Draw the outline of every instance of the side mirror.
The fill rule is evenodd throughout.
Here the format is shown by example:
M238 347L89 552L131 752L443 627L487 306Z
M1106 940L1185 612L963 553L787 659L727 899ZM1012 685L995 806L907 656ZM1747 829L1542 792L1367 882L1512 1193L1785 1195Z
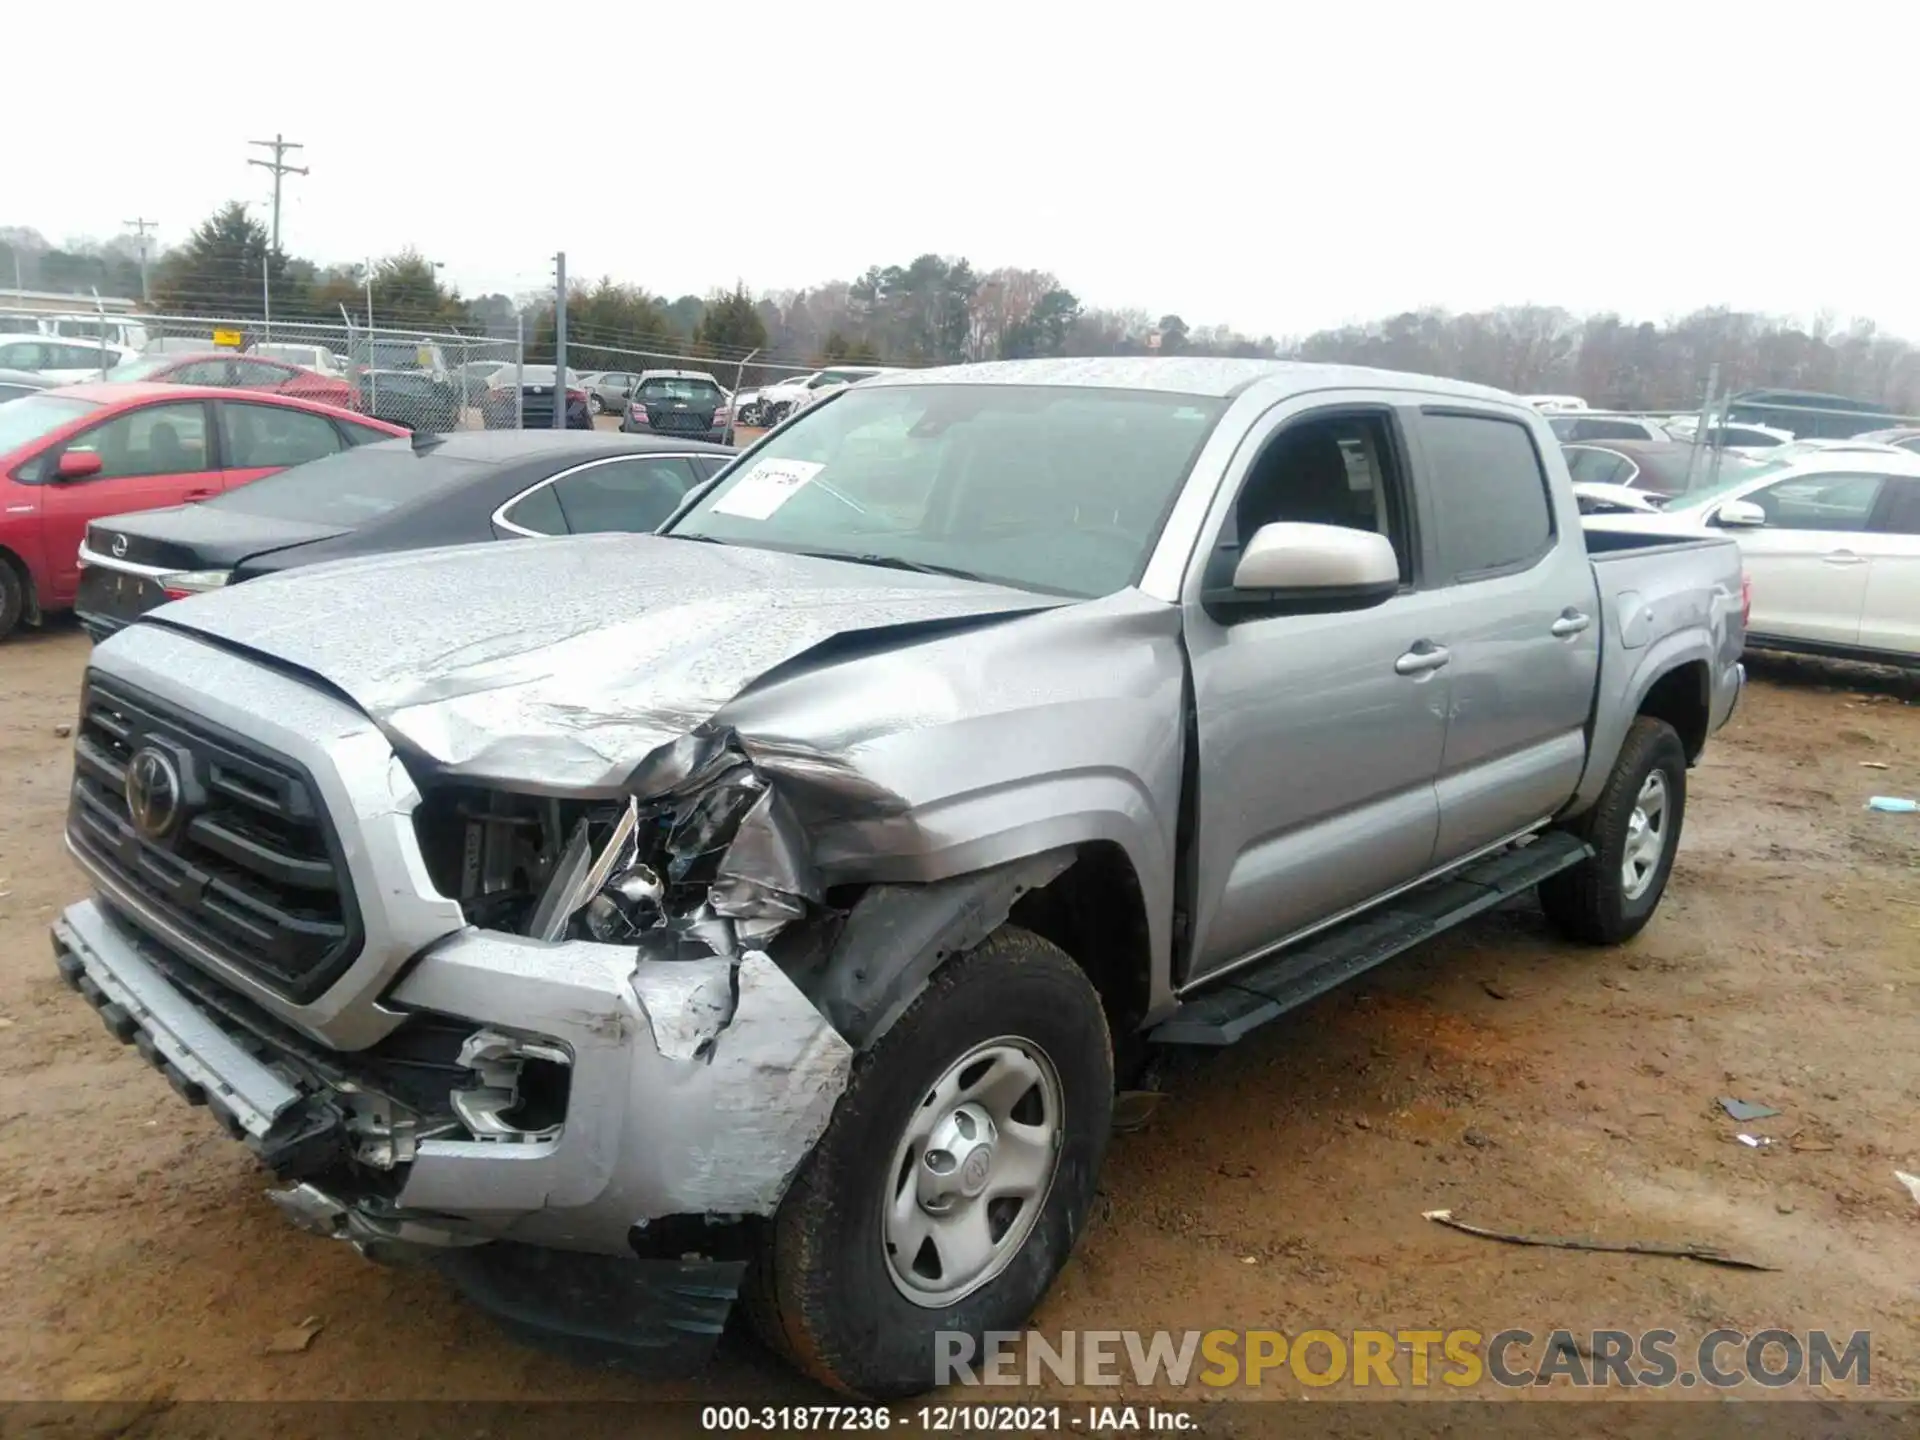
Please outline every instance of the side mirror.
M103 468L103 463L99 454L93 451L70 451L63 452L56 466L53 478L57 482L71 482L84 480L100 473Z
M1377 533L1340 526L1282 522L1262 526L1245 545L1233 575L1231 591L1211 598L1230 603L1283 606L1294 604L1317 610L1366 608L1383 602L1397 592L1401 582L1399 562L1389 539Z
M1766 512L1758 505L1749 501L1733 499L1722 503L1711 517L1711 523L1722 528L1740 529L1764 527L1767 523Z

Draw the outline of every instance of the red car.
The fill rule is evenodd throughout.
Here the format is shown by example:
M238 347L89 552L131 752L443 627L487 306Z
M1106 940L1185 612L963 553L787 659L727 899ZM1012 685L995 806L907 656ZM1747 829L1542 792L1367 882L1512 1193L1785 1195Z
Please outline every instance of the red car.
M80 579L82 538L93 519L207 498L280 470L361 444L407 434L401 427L336 408L266 393L168 383L96 383L56 387L0 404L0 638L21 622L72 607Z
M281 361L236 352L212 351L198 354L169 354L136 358L112 369L104 378L109 382L150 381L259 391L315 401L341 408L351 408L354 393L347 380Z

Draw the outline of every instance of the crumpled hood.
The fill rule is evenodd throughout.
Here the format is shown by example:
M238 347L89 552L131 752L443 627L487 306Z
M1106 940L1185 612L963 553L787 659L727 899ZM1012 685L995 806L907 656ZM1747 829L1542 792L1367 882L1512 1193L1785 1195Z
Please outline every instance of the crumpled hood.
M825 644L852 641L863 651L1060 605L1052 598L1003 587L747 548L644 536L526 540L354 560L311 567L163 607L152 618L308 672L344 693L384 728L397 745L448 773L550 790L617 792L646 757L694 731L758 679Z

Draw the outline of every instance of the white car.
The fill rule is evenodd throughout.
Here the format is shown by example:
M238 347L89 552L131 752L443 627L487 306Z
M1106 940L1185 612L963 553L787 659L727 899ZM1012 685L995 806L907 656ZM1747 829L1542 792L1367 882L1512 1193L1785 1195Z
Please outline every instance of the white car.
M134 351L143 351L151 338L148 329L142 321L121 315L102 315L83 312L46 316L41 333L67 339L105 341L110 344Z
M1752 467L1707 489L1673 499L1659 514L1593 514L1585 523L1590 532L1696 533L1704 528L1736 536L1751 585L1750 642L1760 647L1908 665L1920 660L1920 456L1818 449Z
M326 376L337 377L344 376L345 370L339 356L328 346L308 343L274 343L255 344L247 353L260 358L283 361Z
M796 408L805 408L848 386L881 374L895 373L897 367L851 367L841 366L822 371L815 383L811 384Z
M1796 440L1793 432L1765 425L1739 422L1727 422L1716 419L1710 422L1713 441L1725 449L1750 454L1765 452ZM1672 439L1693 440L1699 432L1698 416L1676 418L1665 423Z
M136 351L116 345L102 345L98 342L49 336L0 337L0 368L36 372L59 384L99 379L102 373L138 357Z
M762 424L773 425L819 398L819 392L839 388L887 371L889 367L840 365L828 367L813 373L759 388L760 416Z

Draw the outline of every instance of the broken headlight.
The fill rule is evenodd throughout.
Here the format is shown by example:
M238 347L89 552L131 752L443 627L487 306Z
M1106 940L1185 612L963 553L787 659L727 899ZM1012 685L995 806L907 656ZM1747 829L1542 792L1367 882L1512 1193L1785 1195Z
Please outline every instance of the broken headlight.
M709 952L727 954L763 943L820 899L819 883L807 854L804 832L778 792L745 760L712 768L684 793L645 803L635 800L585 813L574 823L526 928L529 935L549 942L574 937L619 944L664 927L701 941Z

